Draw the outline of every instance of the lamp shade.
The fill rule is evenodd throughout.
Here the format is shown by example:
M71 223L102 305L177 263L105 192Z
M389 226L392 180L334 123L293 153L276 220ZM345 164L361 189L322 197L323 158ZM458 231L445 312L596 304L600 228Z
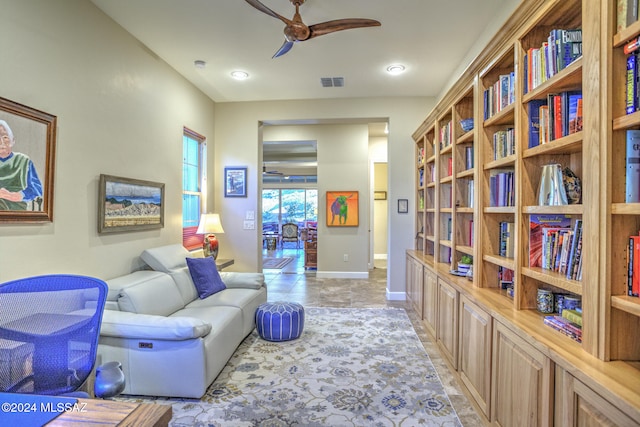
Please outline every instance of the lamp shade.
M199 225L196 234L220 233L224 233L219 214L208 213L208 214L201 214Z

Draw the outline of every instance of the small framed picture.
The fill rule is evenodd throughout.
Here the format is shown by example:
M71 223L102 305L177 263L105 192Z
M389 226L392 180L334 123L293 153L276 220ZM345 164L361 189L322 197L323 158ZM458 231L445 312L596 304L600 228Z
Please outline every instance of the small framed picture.
M225 167L224 171L225 175L225 186L224 197L247 197L247 167Z
M398 213L408 213L408 199L398 199Z

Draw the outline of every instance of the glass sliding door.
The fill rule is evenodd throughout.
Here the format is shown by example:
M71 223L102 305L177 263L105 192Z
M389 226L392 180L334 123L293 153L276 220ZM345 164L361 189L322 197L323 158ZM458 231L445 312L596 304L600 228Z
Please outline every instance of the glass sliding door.
M316 189L264 189L262 193L262 209L263 233L276 233L280 231L282 224L290 222L297 224L300 228L304 228L311 222L314 227L317 225L318 202Z

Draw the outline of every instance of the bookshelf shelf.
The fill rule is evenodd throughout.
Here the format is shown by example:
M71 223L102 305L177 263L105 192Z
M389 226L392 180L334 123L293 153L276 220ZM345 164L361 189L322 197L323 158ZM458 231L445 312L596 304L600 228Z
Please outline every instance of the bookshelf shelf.
M577 295L582 295L583 289L582 282L568 279L562 274L537 267L532 268L528 267L522 267L522 274L533 279Z
M475 173L475 169L472 168L472 169L463 170L463 171L457 173L456 176L457 179L468 178L473 178Z
M456 210L457 213L464 214L472 214L474 213L474 209L469 207L457 207Z
M511 166L512 167L514 166L516 159L516 155L511 155L495 160L489 162L484 165L484 170L487 170L503 168Z
M457 145L458 144L462 144L470 142L472 142L474 138L474 130L472 130L465 133L456 140Z
M515 207L510 206L496 207L490 207L488 206L483 208L483 213L488 214L515 214Z
M621 47L629 41L640 34L640 21L636 21L613 36L613 48L617 48Z
M524 150L523 154L523 158L545 155L560 154L567 154L580 153L582 150L583 131L578 132L535 147Z
M512 270L515 268L515 263L514 259L490 254L484 254L482 259L486 262L502 267Z
M620 130L624 130L639 126L640 124L640 110L631 114L621 116L613 118L613 131Z
M551 206L522 206L522 212L526 214L553 214L576 215L582 215L583 211L583 204L575 204L571 205Z
M546 81L530 91L530 92L522 96L522 102L525 103L535 99L544 99L549 93L566 91L580 89L582 88L582 58L578 58L568 66Z
M484 121L483 125L485 128L493 126L498 126L502 125L513 124L514 120L514 113L515 109L513 104L510 104L499 112L491 117Z
M442 178L441 177L440 182L442 184L451 183L453 180L453 176L446 176Z
M612 307L635 316L640 316L640 298L623 295L621 296L615 296L615 295L611 297L611 305Z
M611 203L611 213L614 215L640 215L640 203Z
M465 254L472 256L474 252L474 248L471 246L456 245L456 250Z

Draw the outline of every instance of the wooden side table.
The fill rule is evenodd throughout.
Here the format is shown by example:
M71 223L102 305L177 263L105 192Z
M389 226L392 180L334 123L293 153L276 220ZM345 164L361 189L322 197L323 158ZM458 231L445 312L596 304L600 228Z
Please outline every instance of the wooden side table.
M216 266L218 270L221 270L234 264L234 259L216 259Z
M49 427L80 426L87 427L97 426L142 427L167 427L172 417L172 405L126 402L95 399L78 399L76 410L71 410L63 413L45 425Z

